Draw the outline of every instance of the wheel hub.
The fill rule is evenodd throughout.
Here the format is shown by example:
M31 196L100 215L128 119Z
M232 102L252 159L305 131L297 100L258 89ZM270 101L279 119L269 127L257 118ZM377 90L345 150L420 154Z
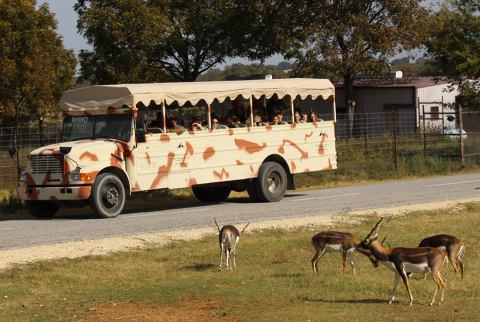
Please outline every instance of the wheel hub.
M272 172L267 178L267 182L268 190L272 193L274 193L276 191L280 181L280 177L279 176L276 172Z
M117 187L113 185L110 185L106 187L106 188L103 200L104 200L104 204L108 207L112 207L116 205L118 203L119 199L119 192Z

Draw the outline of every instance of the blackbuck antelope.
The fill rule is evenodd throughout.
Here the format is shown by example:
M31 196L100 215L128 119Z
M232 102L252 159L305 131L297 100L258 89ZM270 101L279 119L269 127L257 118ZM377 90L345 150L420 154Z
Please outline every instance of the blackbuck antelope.
M232 262L233 264L233 268L236 268L235 255L236 251L236 247L240 239L240 236L245 230L248 227L249 223L242 229L240 234L238 229L232 225L226 225L221 228L218 224L215 218L214 219L215 223L217 227L219 234L220 258L220 262L219 267L222 268L223 256L225 253L226 257L226 269L232 269Z
M405 248L401 247L396 248L384 247L378 242L378 232L387 220L383 217L376 224L371 231L360 244L359 248L370 250L374 256L388 268L395 273L392 297L388 304L392 304L395 300L398 284L401 277L410 298L410 305L413 305L413 297L411 293L407 272L420 273L425 273L430 272L437 286L432 298L430 305L434 304L437 293L441 289L441 298L440 303L444 302L444 295L446 284L445 278L441 275L440 270L446 258L446 253L436 248L430 247Z
M453 236L444 234L440 234L423 239L417 247L432 247L440 249L446 252L447 257L453 268L456 276L460 270L461 277L463 280L464 270L464 265L461 258L465 251L465 247L463 241ZM427 276L424 274L424 278Z
M343 272L345 272L347 267L346 260L348 259L354 275L356 274L353 259L353 253L356 249L369 258L375 267L379 266L376 258L372 255L371 251L357 248L361 241L350 233L331 231L326 231L319 233L312 238L312 242L316 252L311 261L314 274L318 274L318 262L325 252L330 251L341 252L343 261Z

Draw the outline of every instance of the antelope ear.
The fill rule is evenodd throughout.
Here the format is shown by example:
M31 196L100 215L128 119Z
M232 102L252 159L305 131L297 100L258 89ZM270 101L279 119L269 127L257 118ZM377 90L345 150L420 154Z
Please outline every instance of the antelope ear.
M378 236L373 237L370 241L371 242L376 241L378 238Z

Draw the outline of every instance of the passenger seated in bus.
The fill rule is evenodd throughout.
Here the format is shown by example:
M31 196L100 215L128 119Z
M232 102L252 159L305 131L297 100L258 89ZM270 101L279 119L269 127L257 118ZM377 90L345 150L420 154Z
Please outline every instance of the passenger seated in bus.
M295 110L294 117L294 122L297 123L302 123L301 120L301 114L299 110Z
M190 130L195 131L199 131L204 130L201 123L201 119L199 115L195 115L192 117L192 121L190 126Z
M301 116L301 122L299 123L304 123L308 122L308 117L307 113L302 113Z
M313 122L320 122L324 121L323 119L319 118L315 112L311 112L310 115L310 121Z
M162 133L163 131L163 116L160 112L156 114L155 120L151 121L148 126L147 128L147 132L152 133Z
M259 111L256 107L254 110L253 108L253 114L254 126L258 126L261 121L261 117L259 115ZM246 120L245 122L246 126L251 126L251 122L250 115Z
M270 120L269 124L272 125L279 125L281 124L279 120L278 115L273 115Z
M219 129L220 124L221 125L219 121L219 118L215 116L213 116L211 120L211 125L212 129Z
M170 132L181 132L185 131L185 128L182 126L178 124L178 119L175 117L170 117L168 121L167 127L167 131Z
M245 124L242 124L238 118L237 119L236 115L231 115L233 116L227 116L226 123L226 125L230 128L234 128L245 127Z
M279 111L279 112L276 113L276 115L278 119L278 123L279 125L282 124L287 124L287 123L283 121L283 113Z

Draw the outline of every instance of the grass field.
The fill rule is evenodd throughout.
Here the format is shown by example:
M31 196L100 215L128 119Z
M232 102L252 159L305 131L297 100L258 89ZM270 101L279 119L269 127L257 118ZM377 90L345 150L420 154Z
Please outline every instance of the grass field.
M439 233L453 234L465 240L466 252L464 259L466 269L464 280L454 279L451 267L447 264L444 269L447 280L446 302L439 306L427 306L435 288L430 276L426 281L415 278L411 282L414 298L414 306L410 308L404 287L399 288L399 304L387 305L391 292L393 274L384 267L374 268L366 258L356 253L357 276L341 273L341 255L326 254L319 263L319 276L312 275L310 265L313 249L310 239L322 227L297 229L293 231L276 230L252 231L244 235L238 247L237 260L238 269L232 272L218 269L218 245L214 235L196 241L178 242L165 246L104 256L35 263L0 272L0 320L61 321L69 320L100 321L323 321L335 320L350 321L473 321L480 319L480 282L476 279L480 272L479 228L480 204L468 204L454 209L413 213L392 219L384 228L380 235L388 234L388 239L392 246L415 246L423 237ZM353 231L359 237L365 236L377 218L374 214L361 224L350 224L340 221L333 229Z

